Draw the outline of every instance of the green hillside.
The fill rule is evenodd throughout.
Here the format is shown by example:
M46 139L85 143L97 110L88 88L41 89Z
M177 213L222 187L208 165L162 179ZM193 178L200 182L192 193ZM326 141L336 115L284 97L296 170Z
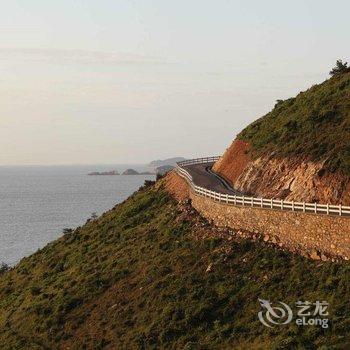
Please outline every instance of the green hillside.
M320 85L316 85L292 98L284 101L278 101L273 110L247 127L238 135L239 139L251 142L253 156L257 156L267 152L275 151L277 156L304 156L313 160L327 160L326 165L330 171L338 170L350 176L350 72L347 68L344 73L337 74Z
M228 232L220 239L217 231L197 215L190 207L181 208L163 190L148 186L97 219L51 243L41 250L20 262L16 267L0 276L0 346L1 350L28 349L249 349L343 349L350 347L349 329L350 325L350 267L349 263L316 262L278 250L261 242L242 241L237 238L227 239ZM323 329L315 326L301 327L292 324L270 329L260 323L256 315L260 309L258 297L292 304L299 300L327 300L330 304L330 329Z

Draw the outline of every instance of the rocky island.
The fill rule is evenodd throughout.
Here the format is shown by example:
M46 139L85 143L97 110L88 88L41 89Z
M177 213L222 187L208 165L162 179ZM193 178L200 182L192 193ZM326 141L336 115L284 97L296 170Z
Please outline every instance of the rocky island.
M181 157L172 157L174 158L169 158L162 160L158 160L152 161L146 166L152 170L150 171L144 171L140 172L132 168L127 169L120 174L117 170L103 171L96 171L88 173L87 175L92 176L103 176L110 175L108 176L119 175L164 175L168 172L172 170L175 166L177 162L185 160L185 158Z

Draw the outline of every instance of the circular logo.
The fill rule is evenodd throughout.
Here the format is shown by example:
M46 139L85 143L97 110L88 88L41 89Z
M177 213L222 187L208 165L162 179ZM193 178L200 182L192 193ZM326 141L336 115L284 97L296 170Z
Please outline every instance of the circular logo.
M275 325L284 325L290 323L293 317L293 313L290 307L286 304L282 302L279 302L280 306L272 306L270 302L266 300L262 299L258 299L263 309L263 311L258 312L258 316L261 323L270 328Z

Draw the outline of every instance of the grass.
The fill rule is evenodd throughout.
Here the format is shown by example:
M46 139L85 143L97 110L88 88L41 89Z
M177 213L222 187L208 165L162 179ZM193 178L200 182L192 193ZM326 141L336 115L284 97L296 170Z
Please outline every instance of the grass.
M55 241L31 256L22 260L18 265L0 275L0 349L55 349L60 348L81 349L299 349L343 349L350 346L349 331L350 264L346 263L315 262L273 248L261 242L233 241L199 234L204 230L210 233L212 227L198 224L201 220L184 215L174 201L163 190L148 186L96 220L92 221ZM269 329L260 324L256 315L260 309L258 297L292 304L298 300L327 300L330 304L330 328L286 326ZM205 272L210 263L213 271Z
M326 167L331 171L340 171L350 176L350 72L337 75L319 85L315 86L293 98L283 101L278 101L273 110L244 129L237 137L242 140L249 141L252 147L252 154L256 157L267 152L275 152L276 156L304 156L312 160L326 160Z

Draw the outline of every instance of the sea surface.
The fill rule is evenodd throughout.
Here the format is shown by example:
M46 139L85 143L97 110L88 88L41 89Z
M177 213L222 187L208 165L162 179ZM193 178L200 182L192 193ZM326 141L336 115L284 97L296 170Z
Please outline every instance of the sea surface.
M147 180L154 180L154 175L106 176L88 176L87 173L94 171L100 171L117 170L121 172L128 168L132 168L139 171L151 170L143 165L86 165L82 166L46 166L0 167L0 261L13 266L23 257L31 254L44 246L49 242L61 236L63 228L74 228L84 224L94 211L99 215L121 202L135 191Z

